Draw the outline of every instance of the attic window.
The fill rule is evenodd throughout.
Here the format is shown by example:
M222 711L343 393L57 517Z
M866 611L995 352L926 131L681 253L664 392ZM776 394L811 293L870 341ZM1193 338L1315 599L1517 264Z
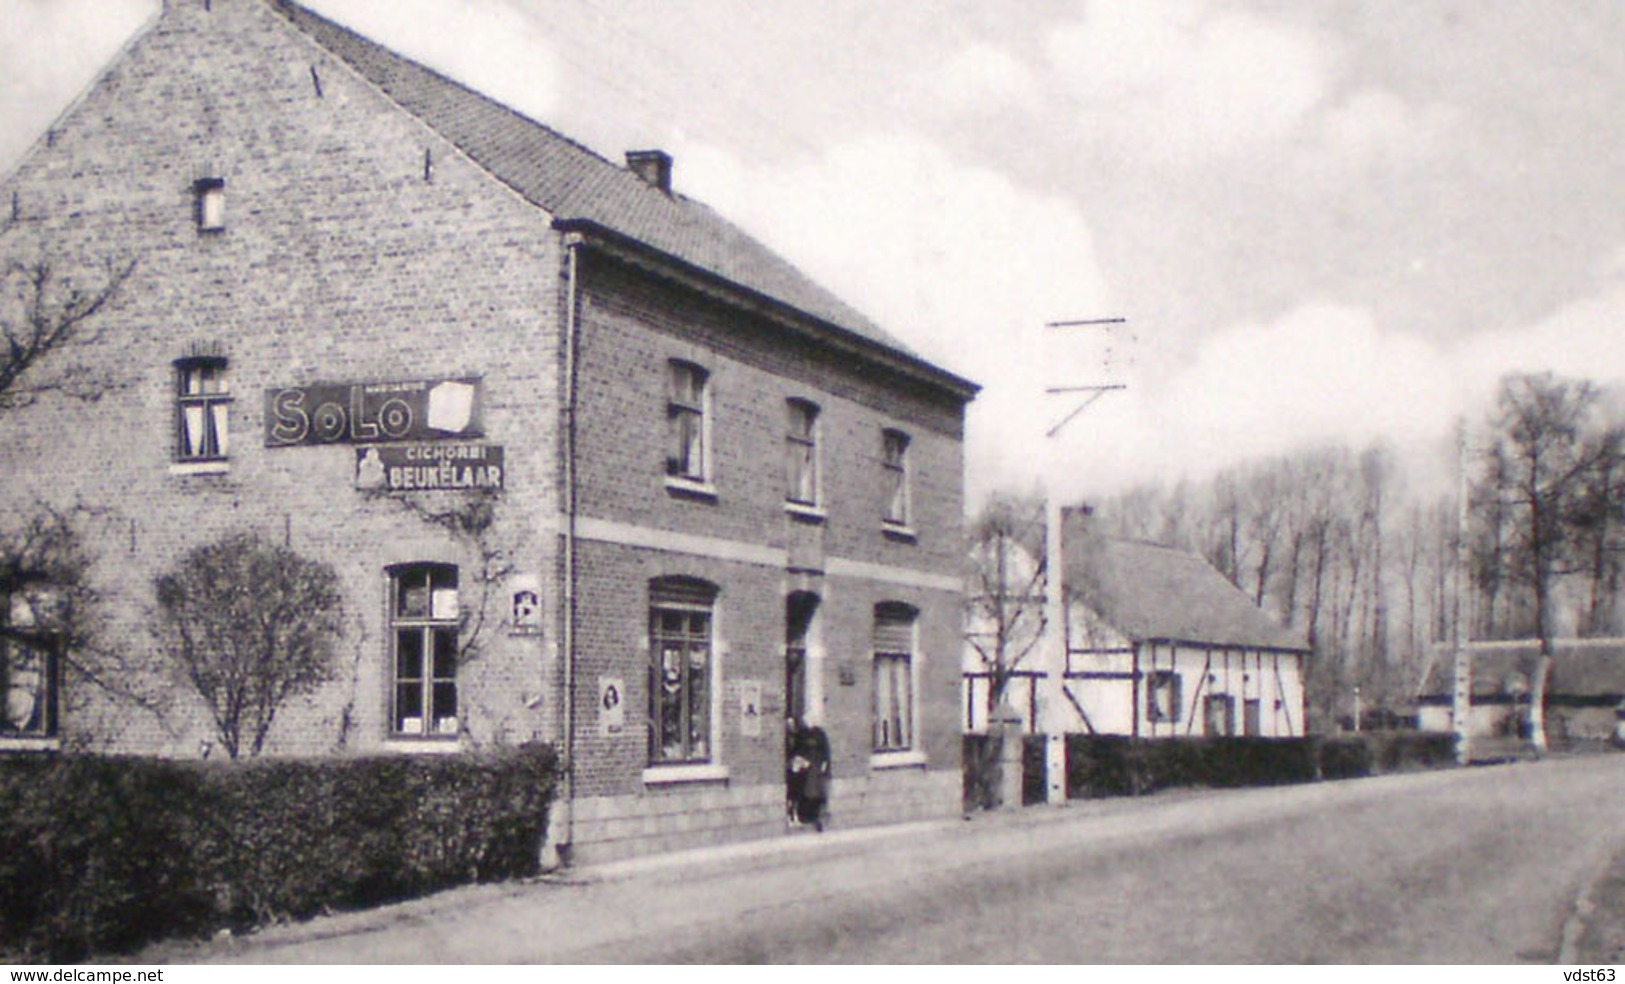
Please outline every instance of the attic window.
M225 199L224 195L225 179L217 177L200 178L194 185L194 191L196 202L196 219L199 232L222 232L225 228Z

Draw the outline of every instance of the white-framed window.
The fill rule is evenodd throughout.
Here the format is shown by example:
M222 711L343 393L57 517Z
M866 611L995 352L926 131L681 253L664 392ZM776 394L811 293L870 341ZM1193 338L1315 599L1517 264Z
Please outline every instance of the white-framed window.
M909 527L912 521L910 479L908 463L909 435L899 430L888 428L882 431L883 447L882 463L884 480L885 500L883 519L886 524L903 528Z
M668 362L667 385L667 415L668 437L666 474L671 477L699 483L708 482L710 477L709 458L708 372L696 364L679 360Z
M390 642L393 671L391 737L455 739L460 729L457 669L461 614L458 597L458 567L449 564L417 563L390 568Z
M1147 692L1147 720L1153 724L1165 722L1176 723L1181 720L1182 688L1182 679L1179 674L1171 671L1154 671L1149 678Z
M650 719L649 765L703 765L713 760L712 711L716 586L686 576L654 579L649 585Z
M873 645L873 749L877 752L905 751L913 748L914 712L913 673L917 608L898 602L885 602L875 606Z
M59 639L49 629L39 624L35 609L41 598L12 595L0 608L0 674L0 694L5 698L0 710L0 742L9 739L50 739L57 735L60 679Z
M815 403L801 399L791 399L786 402L787 420L785 444L786 462L786 498L789 503L816 508L820 498L818 433L820 409Z
M176 461L184 463L225 461L229 454L229 413L231 401L227 376L227 360L217 357L184 358L176 362L176 410L177 430Z

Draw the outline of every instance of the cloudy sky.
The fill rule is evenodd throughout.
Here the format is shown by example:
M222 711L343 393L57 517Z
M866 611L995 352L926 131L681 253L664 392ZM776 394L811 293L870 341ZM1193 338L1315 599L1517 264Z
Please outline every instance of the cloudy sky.
M969 487L1032 486L1053 451L1068 495L1098 496L1143 479L1201 475L1243 458L1332 441L1389 439L1403 454L1441 449L1458 415L1479 409L1500 373L1547 368L1609 382L1625 378L1625 6L1614 0L1484 3L1443 0L674 0L308 0L310 6L504 101L615 159L627 148L662 147L675 154L677 188L718 208L876 318L917 351L985 385L971 416ZM8 168L117 49L157 11L157 0L0 0L0 167ZM1077 396L1045 396L1045 387L1119 384L1049 441L1042 434L1076 406ZM1120 328L1046 329L1046 322L1124 317Z

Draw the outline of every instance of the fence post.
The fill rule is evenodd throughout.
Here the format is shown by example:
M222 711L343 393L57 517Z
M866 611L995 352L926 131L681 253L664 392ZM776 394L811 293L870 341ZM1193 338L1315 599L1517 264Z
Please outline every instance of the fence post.
M1024 714L1008 703L1002 702L990 714L988 732L990 740L998 740L998 803L1001 808L1020 808L1023 804L1023 734Z

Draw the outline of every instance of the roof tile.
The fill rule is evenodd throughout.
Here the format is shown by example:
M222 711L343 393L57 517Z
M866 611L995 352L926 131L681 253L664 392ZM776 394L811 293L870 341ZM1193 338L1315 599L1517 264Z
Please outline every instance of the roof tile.
M1279 625L1203 558L1186 551L1144 542L1097 535L1089 530L1087 520L1069 512L1063 549L1067 592L1080 599L1117 630L1134 640L1165 640L1205 645L1309 651L1302 634Z
M919 357L865 316L706 206L678 194L669 195L571 139L467 87L288 0L267 0L272 8L500 180L560 221L586 221L610 230L917 361Z

